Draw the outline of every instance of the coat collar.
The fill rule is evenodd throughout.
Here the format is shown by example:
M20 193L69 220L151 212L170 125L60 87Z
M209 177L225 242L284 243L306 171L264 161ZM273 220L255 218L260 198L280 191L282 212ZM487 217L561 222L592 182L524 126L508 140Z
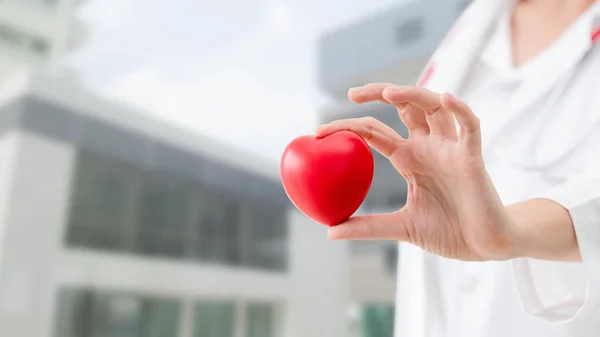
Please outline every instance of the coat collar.
M471 68L495 26L503 10L507 10L506 6L513 6L512 1L500 0L480 0L474 2L463 14L433 57L423 74L420 83L429 89L440 93L447 92L460 97L459 92L470 73ZM594 44L600 43L600 1L596 1L560 39L569 39L568 43L556 43L548 49L540 65L545 71L536 72L536 76L528 76L521 87L507 106L505 111L483 137L483 147L488 146L496 136L509 122L545 97L560 81L568 81L574 72L577 64L583 59Z
M504 4L505 0L482 0L475 2L466 10L453 27L431 59L420 81L422 85L433 91L440 92L446 92L456 95L469 73L472 65L479 53L493 28L501 9Z

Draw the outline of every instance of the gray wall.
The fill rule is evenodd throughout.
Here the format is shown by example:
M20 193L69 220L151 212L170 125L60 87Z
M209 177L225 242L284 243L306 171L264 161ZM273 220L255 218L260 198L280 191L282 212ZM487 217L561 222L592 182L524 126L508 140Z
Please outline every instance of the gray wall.
M333 95L344 96L348 87L363 84L365 77L407 64L412 64L419 60L428 58L436 48L452 25L471 0L420 0L400 4L385 11L349 26L324 34L319 43L318 80L322 90Z

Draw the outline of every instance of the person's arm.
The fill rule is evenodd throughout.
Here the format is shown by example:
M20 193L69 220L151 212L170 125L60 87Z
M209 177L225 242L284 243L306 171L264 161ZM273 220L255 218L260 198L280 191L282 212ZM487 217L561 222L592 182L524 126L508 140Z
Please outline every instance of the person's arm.
M515 227L513 236L518 239L512 254L514 258L524 257L555 261L581 261L577 239L575 234L574 225L569 210L560 204L552 200L540 198L536 198L510 205L506 207Z
M555 323L566 322L596 315L600 304L600 167L590 167L587 171L552 189L539 194L537 198L507 207L509 213L514 220L515 226L521 241L519 251L515 251L516 258L513 262L516 284L524 308L530 314L546 321ZM571 261L583 263L564 263L551 261Z
M364 118L335 121L319 128L316 135L323 137L340 130L348 130L358 133L376 150L388 159L408 183L408 194L406 206L396 212L352 217L343 223L329 229L329 238L337 240L360 239L406 241L430 252L447 258L471 261L501 261L512 260L519 294L527 312L551 322L559 322L593 314L600 315L600 166L591 167L577 176L572 176L564 183L527 201L508 206L504 205L485 167L481 150L481 132L478 119L466 104L447 94L441 95L422 88L396 86L384 83L369 85L350 91L349 97L356 103L379 101L395 105L403 122L409 131L409 136L406 140L388 126L372 118ZM590 161L600 162L594 155L595 149L589 149ZM600 137L590 143L600 144Z

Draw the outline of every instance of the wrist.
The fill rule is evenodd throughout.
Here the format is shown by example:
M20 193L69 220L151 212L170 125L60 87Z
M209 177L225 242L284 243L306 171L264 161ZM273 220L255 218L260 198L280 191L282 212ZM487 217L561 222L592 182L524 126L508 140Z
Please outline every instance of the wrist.
M507 218L506 235L510 244L506 254L508 259L521 258L530 258L559 261L576 261L580 259L577 241L572 221L568 210L556 202L546 199L531 199L526 201L506 206Z

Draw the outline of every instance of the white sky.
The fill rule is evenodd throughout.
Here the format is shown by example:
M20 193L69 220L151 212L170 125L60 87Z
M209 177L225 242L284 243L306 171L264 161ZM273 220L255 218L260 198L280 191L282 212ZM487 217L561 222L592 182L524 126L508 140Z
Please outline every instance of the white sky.
M99 93L135 106L171 122L213 137L217 139L276 160L290 140L301 134L312 133L317 123L317 108L326 99L320 94L315 82L316 39L320 33L406 0L114 0L93 0L82 9L81 16L88 24L91 31L89 43L73 58L72 63L82 74L86 82Z

